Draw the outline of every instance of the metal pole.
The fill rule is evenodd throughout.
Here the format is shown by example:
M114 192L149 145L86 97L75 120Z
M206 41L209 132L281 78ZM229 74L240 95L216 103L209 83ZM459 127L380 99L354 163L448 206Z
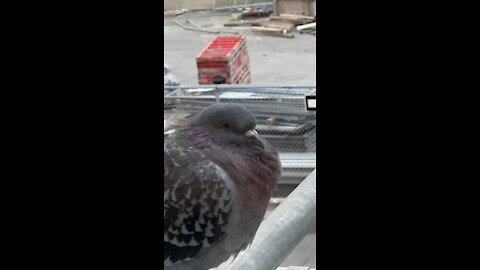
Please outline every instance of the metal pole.
M202 32L218 34L220 33L218 31L214 31L199 29L188 27L179 22L180 21L174 20L175 23L181 27L186 30L193 31Z
M284 202L279 205L261 224L251 245L234 260L231 264L226 266L226 269L233 270L271 270L276 269L305 236L309 228L315 220L316 216L316 168L287 198Z
M216 31L210 30L200 27L197 23L190 19L187 19L186 22L192 25L197 29L201 31L209 33L213 33L217 34L224 33L238 34L238 32L237 31L225 30L220 30ZM194 29L193 27L192 29Z

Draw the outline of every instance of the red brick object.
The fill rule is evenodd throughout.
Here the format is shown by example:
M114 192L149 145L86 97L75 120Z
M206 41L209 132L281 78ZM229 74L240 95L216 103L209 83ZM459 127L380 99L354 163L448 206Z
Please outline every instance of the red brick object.
M199 83L202 84L213 84L213 78L216 76L221 76L226 78L226 84L237 84L250 83L250 75L249 60L246 43L246 36L220 36L213 39L202 51L197 57L197 63Z

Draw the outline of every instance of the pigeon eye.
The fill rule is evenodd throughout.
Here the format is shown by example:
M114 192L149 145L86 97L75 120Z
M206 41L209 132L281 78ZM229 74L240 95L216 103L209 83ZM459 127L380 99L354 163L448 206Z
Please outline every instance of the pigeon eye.
M224 123L224 128L228 129L229 128L229 124L227 122L225 125Z

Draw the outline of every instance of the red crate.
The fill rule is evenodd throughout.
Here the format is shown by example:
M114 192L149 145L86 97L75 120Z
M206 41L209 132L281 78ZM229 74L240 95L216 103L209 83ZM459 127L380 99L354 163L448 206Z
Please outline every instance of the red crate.
M251 81L251 77L250 70L246 70L237 80L237 81L233 82L236 84L249 84Z
M202 61L225 62L231 60L232 57L234 57L234 53L239 51L245 47L246 40L246 36L219 36L212 40L202 51L197 57L197 61L204 62Z
M244 69L249 67L249 60L248 55L245 50L244 53L240 54L237 59L228 65L224 64L210 65L207 67L198 67L199 80L205 77L212 77L210 76L220 75L228 79L229 78L234 77L240 74Z
M224 77L225 79L226 77L226 84L242 84L246 82L246 78L251 75L250 74L250 70L247 69L246 71L233 77L229 77L225 75L217 73L204 74L204 75L199 78L199 83L202 84L212 84L213 80L214 77L219 75Z
M245 81L238 83L241 84L250 84L252 80L251 77L251 76L249 73L248 76L243 80Z
M211 41L202 51L197 57L197 63L199 83L202 84L211 84L214 76L222 76L226 78L226 84L236 83L243 74L244 70L249 67L249 59L246 44L246 36L220 36Z
M250 72L250 70L248 66L246 66L236 74L234 74L231 78L232 83L237 84L242 82L244 77L245 77L245 74L249 74Z
M200 84L210 84L213 82L213 78L216 76L221 76L225 78L226 78L226 84L235 84L242 83L247 74L251 74L248 66L246 65L243 69L232 75L231 74L230 72L222 70L215 69L207 70L210 72L203 71L199 76L199 80Z

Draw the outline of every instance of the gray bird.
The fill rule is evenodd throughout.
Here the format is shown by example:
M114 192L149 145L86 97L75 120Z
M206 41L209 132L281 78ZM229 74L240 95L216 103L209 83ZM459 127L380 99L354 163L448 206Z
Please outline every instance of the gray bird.
M216 104L205 109L167 139L164 144L164 269L173 270L206 270L217 266L228 259L231 255L235 256L250 244L264 216L273 190L281 174L281 165L276 150L267 142L261 139L255 129L256 119L244 106L233 104Z

